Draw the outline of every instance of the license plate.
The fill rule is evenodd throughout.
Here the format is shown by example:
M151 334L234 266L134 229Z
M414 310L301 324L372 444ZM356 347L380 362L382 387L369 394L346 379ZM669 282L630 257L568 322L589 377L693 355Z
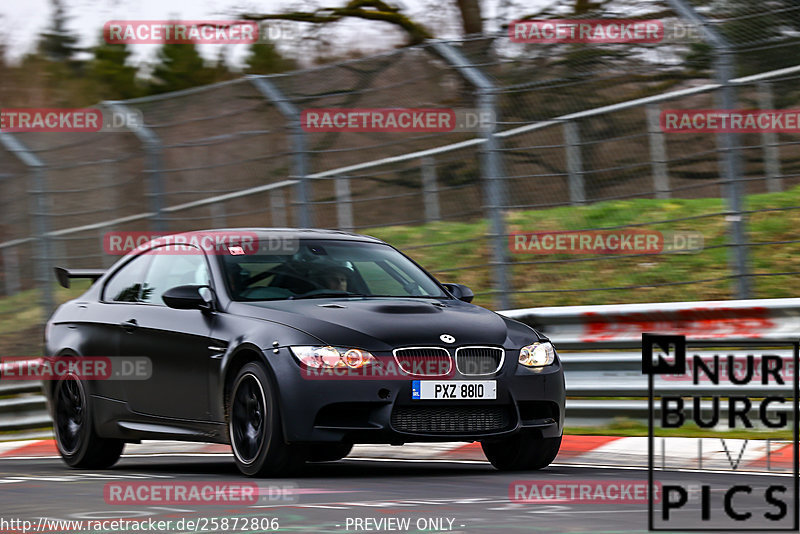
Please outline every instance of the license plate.
M486 381L456 381L446 380L442 381L428 380L414 380L412 383L412 400L492 400L496 399L496 381L492 380Z

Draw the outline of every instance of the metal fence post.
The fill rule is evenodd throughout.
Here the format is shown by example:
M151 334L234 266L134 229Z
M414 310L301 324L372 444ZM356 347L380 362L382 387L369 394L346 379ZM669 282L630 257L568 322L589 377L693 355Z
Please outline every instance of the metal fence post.
M112 266L116 258L112 253L112 250L106 250L106 246L108 242L106 239L106 234L113 232L113 227L108 227L104 228L98 228L97 232L100 245L100 251L101 265L105 270Z
M729 229L732 245L730 261L732 273L734 277L734 291L737 299L748 299L751 294L747 254L745 219L742 206L743 198L739 152L738 134L732 132L718 133L717 140L720 150L720 166L725 177L728 215L725 219L731 224ZM712 46L715 57L714 65L717 81L722 89L716 93L717 107L724 110L732 110L736 108L737 97L735 87L729 82L733 79L734 65L734 52L727 40L716 30L684 0L667 0L680 16L689 20L694 24L701 27L706 39Z
M216 203L212 203L210 207L212 222L215 228L223 228L227 226L226 219L226 211L223 203L218 202Z
M68 255L64 241L58 237L50 237L50 256L54 266L68 266Z
M34 259L36 282L41 291L42 321L46 321L55 306L55 302L53 286L54 281L51 272L52 258L49 231L49 224L50 208L47 197L45 164L21 142L14 136L8 133L0 132L0 141L8 151L14 154L31 172L32 183L30 189L31 195L31 205L30 210L34 225L34 231L37 241L37 253Z
M581 149L580 144L580 137L577 123L574 121L568 121L564 123L564 133L569 194L571 204L576 205L582 204L586 201Z
M162 172L163 168L163 162L162 143L157 134L143 124L133 123L126 123L126 128L133 133L142 144L147 159L146 172L148 178L150 209L154 215L152 223L154 232L167 232L168 226L163 212L164 196ZM114 101L106 101L102 104L121 116L130 116L126 106L122 103Z
M269 100L285 118L291 133L291 139L293 154L293 176L289 177L298 181L295 187L296 203L298 208L297 221L299 227L313 227L313 219L309 202L309 185L305 134L302 128L300 110L270 81L268 76L248 76L249 80L261 94Z
M432 157L426 157L422 159L422 165L421 169L422 173L423 198L426 222L439 221L441 218L435 161Z
M495 304L500 309L510 308L508 266L510 262L508 255L507 236L503 210L506 205L504 180L500 147L500 140L497 135L496 104L496 88L491 80L477 67L469 62L465 56L456 48L444 42L435 42L432 46L437 53L456 69L472 85L476 88L478 109L482 116L496 117L489 126L482 129L481 134L485 141L481 151L481 174L484 182L485 198L485 207L490 223L490 230L488 236L491 245L492 287L497 297Z
M275 227L284 227L288 226L288 222L283 188L270 191L270 208L272 220L272 225Z
M335 188L338 229L348 231L352 231L354 227L353 208L350 187L350 178L347 176L338 176L334 178Z
M655 197L659 199L665 199L670 198L668 169L667 166L667 156L665 139L660 124L660 106L657 104L647 104L646 109L651 165Z
M19 256L16 246L3 247L2 252L4 268L4 283L6 296L11 296L17 294L21 289L19 266Z
M772 131L764 130L761 134L763 149L764 153L766 185L769 192L780 192L783 188L783 182L781 172L777 133ZM762 81L757 84L759 103L762 110L769 110L774 109L774 103L771 82Z

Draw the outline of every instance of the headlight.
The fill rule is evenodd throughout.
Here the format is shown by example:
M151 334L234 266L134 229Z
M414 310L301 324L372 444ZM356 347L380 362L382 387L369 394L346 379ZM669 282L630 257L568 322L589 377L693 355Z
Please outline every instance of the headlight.
M327 346L292 346L290 348L292 353L300 363L307 367L317 369L346 368L357 369L362 367L375 361L375 357L369 352L358 349Z
M541 367L553 364L555 360L555 350L550 342L537 342L524 347L520 351L518 363L528 367Z

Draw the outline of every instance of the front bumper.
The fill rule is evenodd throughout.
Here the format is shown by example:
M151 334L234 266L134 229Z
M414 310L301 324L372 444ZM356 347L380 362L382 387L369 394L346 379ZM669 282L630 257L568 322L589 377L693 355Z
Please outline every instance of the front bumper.
M441 377L400 376L364 379L310 376L284 347L278 353L268 352L267 358L275 374L285 435L288 442L400 443L427 441L470 441L500 439L522 431L537 432L542 437L556 437L561 435L564 422L565 391L563 369L559 361L550 366L538 369L529 369L517 364L517 351L507 350L503 367L495 375L475 376L462 376L457 373L448 378L454 380L497 380L497 398L493 400L412 400L412 380L437 380Z

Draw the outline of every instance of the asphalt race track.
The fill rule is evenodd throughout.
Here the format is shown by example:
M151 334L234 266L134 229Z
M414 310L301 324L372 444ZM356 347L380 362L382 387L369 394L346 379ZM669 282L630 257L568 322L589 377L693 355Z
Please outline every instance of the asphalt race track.
M239 476L230 455L182 455L125 456L113 469L104 471L77 471L69 469L56 458L0 460L0 532L78 532L74 527L39 529L41 518L81 521L88 527L89 521L124 518L140 522L141 531L148 531L146 520L185 521L164 531L174 532L271 532L277 526L280 532L336 533L351 532L440 532L463 533L525 532L624 533L647 532L647 505L638 503L576 502L565 499L525 503L513 502L509 497L509 485L516 480L572 482L594 482L647 481L647 469L556 465L537 473L513 474L497 472L483 461L413 461L350 458L336 463L313 464L293 478L252 480ZM232 503L165 505L158 504L110 505L103 496L106 483L167 482L189 483L256 482L260 490L257 504ZM722 488L733 484L753 486L753 494L738 494L735 499L736 509L758 515L776 508L764 503L762 489L770 484L785 484L792 494L792 476L684 471L656 472L659 481L711 485L712 517L703 527L731 525L718 516L722 513ZM700 501L683 509L683 518L699 524ZM224 518L242 522L224 529L212 522ZM13 519L28 519L34 525L27 531L19 524L7 523ZM788 497L789 517L792 513L792 500ZM185 520L198 521L188 529ZM269 521L277 517L277 525Z

